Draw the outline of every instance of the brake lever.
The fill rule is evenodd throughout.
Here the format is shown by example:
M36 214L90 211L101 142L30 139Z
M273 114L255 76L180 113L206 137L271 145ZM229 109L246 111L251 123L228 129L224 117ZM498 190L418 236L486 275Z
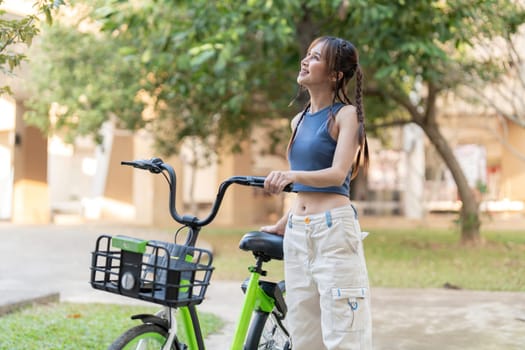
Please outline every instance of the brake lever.
M150 172L156 174L161 173L163 170L164 169L160 166L164 163L161 158L153 158L149 161L151 162L151 166L149 169Z

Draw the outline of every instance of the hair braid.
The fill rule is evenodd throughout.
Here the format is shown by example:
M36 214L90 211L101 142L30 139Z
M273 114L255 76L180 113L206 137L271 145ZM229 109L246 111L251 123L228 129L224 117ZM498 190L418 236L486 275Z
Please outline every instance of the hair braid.
M289 141L287 148L287 154L289 154L291 146L295 138L299 126L307 112L310 107L310 103L308 103L302 112L300 117L295 127L292 131L292 134Z
M356 158L355 167L359 167L362 154L363 156L363 164L366 170L368 167L369 158L368 145L366 135L365 127L364 114L364 109L363 105L362 96L363 74L358 64L355 71L356 78L355 97L356 111L359 125L358 128L358 140L360 147ZM355 178L357 175L357 171L352 173L352 178Z

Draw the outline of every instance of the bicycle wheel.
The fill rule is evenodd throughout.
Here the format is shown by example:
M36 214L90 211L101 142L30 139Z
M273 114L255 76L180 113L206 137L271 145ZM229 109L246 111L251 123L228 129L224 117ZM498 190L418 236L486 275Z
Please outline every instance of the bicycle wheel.
M245 347L245 350L291 350L291 342L287 331L279 319L273 313L269 314L258 310L254 315L250 326Z
M162 348L167 339L168 335L166 330L154 324L141 324L126 331L109 346L108 350L158 350ZM177 340L171 347L172 350L180 350Z

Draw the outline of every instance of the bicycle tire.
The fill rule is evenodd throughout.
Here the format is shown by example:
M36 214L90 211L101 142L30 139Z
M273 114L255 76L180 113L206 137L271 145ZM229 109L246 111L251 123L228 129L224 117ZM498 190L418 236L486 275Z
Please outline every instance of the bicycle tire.
M291 350L291 342L288 333L282 324L273 313L268 313L260 311L256 311L253 317L250 325L246 342L244 349L247 350Z
M117 338L108 348L108 350L161 350L168 337L168 332L163 328L153 324L142 324L129 329ZM175 338L175 341L171 348L174 350L181 350Z

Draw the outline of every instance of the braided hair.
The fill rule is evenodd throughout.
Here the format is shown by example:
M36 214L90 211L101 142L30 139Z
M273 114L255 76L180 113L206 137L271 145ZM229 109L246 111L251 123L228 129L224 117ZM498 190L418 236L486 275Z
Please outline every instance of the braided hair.
M358 120L358 138L359 148L352 171L352 180L357 176L362 157L365 170L368 168L369 160L369 155L367 139L365 129L363 101L362 95L363 78L363 74L359 64L359 59L358 52L354 45L350 42L340 38L329 36L324 36L316 39L311 43L309 49L321 42L324 43L322 50L322 56L327 63L329 74L335 74L336 78L332 103L330 107L329 115L331 119L331 122L335 121L335 116L332 110L333 105L338 102L355 106ZM346 92L346 88L354 75L356 79L355 88L355 103L352 103ZM301 116L293 132L290 142L289 147L291 146L299 125L311 105L308 103Z

